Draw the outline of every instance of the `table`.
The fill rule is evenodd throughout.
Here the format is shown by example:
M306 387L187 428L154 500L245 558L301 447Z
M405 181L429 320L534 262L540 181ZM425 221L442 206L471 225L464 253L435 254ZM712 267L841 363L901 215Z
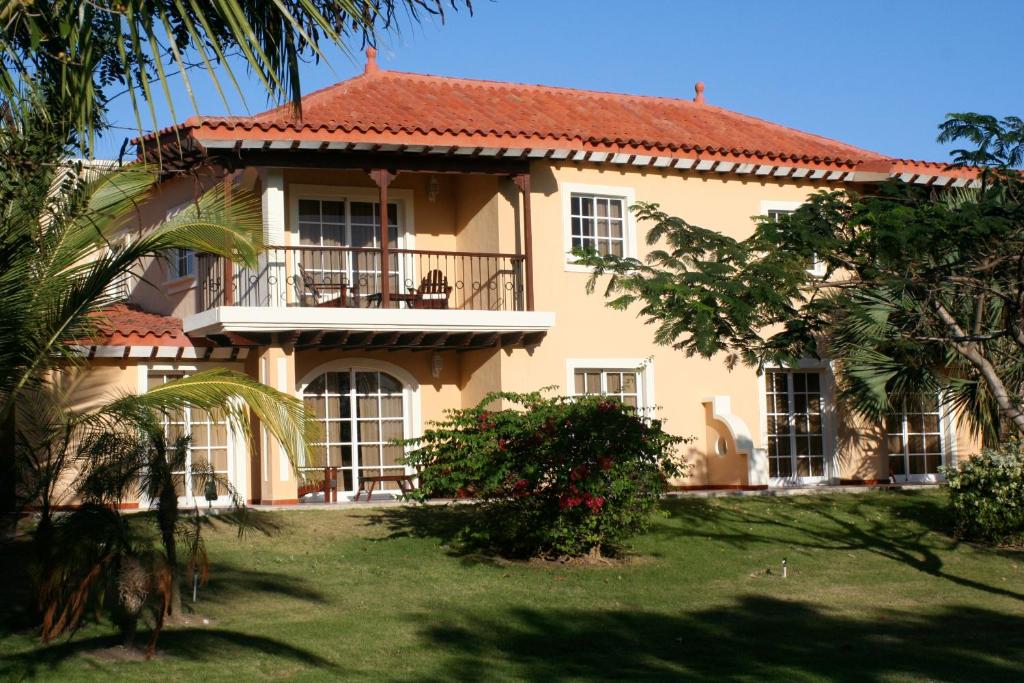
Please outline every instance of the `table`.
M377 484L387 482L396 482L404 496L408 496L415 488L413 480L415 475L409 474L390 474L386 475L360 475L360 488L356 493L354 500L359 501L360 497L363 492L367 493L366 502L370 501Z

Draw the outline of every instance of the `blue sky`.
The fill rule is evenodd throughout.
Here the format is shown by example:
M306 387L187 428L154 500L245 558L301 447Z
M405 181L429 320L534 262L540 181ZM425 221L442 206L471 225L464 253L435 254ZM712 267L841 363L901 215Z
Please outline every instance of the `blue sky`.
M707 102L895 156L934 160L947 160L949 149L935 142L936 128L947 112L962 111L1024 116L1024 89L1019 73L1021 31L1024 27L1024 0L974 0L970 3L941 0L864 0L855 4L816 0L741 0L712 2L689 0L474 0L475 15L451 14L444 25L432 20L380 38L378 59L381 68L692 99L694 82L705 81ZM354 60L338 51L329 51L329 65L306 65L301 74L306 93L362 71L362 53ZM204 115L226 113L218 95L200 74L197 84ZM100 143L96 156L115 157L128 130L111 129ZM111 104L111 124L134 126L129 102L122 97ZM249 113L267 109L268 103L255 83L242 86L254 95L246 101ZM194 113L183 95L177 105L179 120ZM230 91L231 114L248 112ZM171 123L170 112L160 109L160 126Z

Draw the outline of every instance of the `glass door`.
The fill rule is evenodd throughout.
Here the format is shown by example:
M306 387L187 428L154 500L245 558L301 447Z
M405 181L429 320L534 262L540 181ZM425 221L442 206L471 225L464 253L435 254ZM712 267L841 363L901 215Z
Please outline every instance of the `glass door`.
M303 401L321 422L326 441L318 444L317 463L305 469L314 471L326 466L339 468L339 493L353 495L359 488L362 477L367 475L400 474L406 471L400 460L404 453L403 447L389 442L406 437L405 425L407 412L404 385L386 372L354 369L325 373L309 384L303 391ZM398 489L389 482L376 488L384 491Z
M380 296L382 279L385 271L380 258L379 202L343 200L299 199L298 205L300 254L297 269L297 282L302 284L302 295L312 295L316 305L341 299L349 305L367 306ZM388 202L388 246L393 249L401 248L398 204ZM401 260L398 254L391 253L386 271L390 278L391 292L400 292Z
M896 481L938 482L943 478L939 469L945 462L944 441L942 431L942 409L938 396L929 396L919 399L907 399L900 402L898 411L888 416L886 422L890 477Z
M180 504L187 507L208 505L205 495L206 482L212 479L216 484L218 496L215 504L227 504L232 502L228 485L234 485L231 458L231 436L226 417L191 407L186 406L180 409L163 414L162 421L165 441L168 450L172 449L179 438L185 436L190 437L187 454L181 469L174 471ZM185 375L179 373L150 373L149 384L155 386Z
M777 485L812 484L825 480L825 447L821 374L817 371L789 370L768 370L765 375L766 390L767 438L770 484Z

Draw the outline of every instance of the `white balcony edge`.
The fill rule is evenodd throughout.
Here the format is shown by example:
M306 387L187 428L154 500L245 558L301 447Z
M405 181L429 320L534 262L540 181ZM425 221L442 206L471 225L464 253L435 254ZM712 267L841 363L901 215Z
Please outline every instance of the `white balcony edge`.
M202 335L229 332L271 332L331 330L393 332L416 331L457 332L538 332L551 330L555 323L555 312L403 309L283 307L220 306L186 317L183 322L184 333L195 335Z

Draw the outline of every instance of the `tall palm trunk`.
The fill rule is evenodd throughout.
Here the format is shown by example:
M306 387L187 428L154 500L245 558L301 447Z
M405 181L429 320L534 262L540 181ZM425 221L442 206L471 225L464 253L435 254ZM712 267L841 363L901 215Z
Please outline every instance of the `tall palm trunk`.
M168 606L167 615L169 616L181 611L181 597L177 556L176 537L175 531L179 513L178 506L178 497L172 471L165 458L161 457L161 482L157 512L157 521L171 577L171 599Z

